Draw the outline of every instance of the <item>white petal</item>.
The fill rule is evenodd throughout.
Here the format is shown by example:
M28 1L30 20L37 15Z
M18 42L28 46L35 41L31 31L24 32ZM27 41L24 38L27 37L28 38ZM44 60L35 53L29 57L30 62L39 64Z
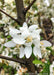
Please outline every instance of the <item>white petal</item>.
M15 47L17 45L12 41L10 41L6 43L5 42L4 46L9 47Z
M25 21L23 24L23 27L20 27L20 31L24 31L27 30L28 27Z
M49 0L47 0L43 1L47 4L48 7L50 5Z
M38 25L31 25L29 28L30 31L33 31L37 29L38 27Z
M19 37L18 38L16 37L12 39L16 44L24 44L25 42L25 40L23 38Z
M31 56L32 52L32 47L31 46L29 47L25 47L24 51L25 53L26 58L29 58Z
M51 20L54 24L54 18L51 18Z
M24 22L23 25L23 27L28 27L26 22Z
M26 43L23 45L27 46L31 46L32 44L32 42L28 42L30 43Z
M33 44L36 46L40 46L40 39L38 38L33 40Z
M28 30L24 30L26 31L22 32L22 36L23 38L27 38L30 34Z
M40 38L40 35L41 29L37 29L39 30L34 30L31 34L32 37L35 38Z
M24 57L24 48L22 46L20 49L19 59L20 58Z
M41 46L48 47L52 46L52 45L49 41L45 40L43 40L40 42L44 44Z
M34 30L33 33L40 34L41 30L42 29L36 29L38 30Z
M9 34L13 37L16 35L18 34L16 33L20 33L20 31L14 28L9 27L11 28L8 29L10 30Z
M41 58L42 58L41 53L41 52L40 48L39 48L35 46L33 50L34 55L37 56L37 55Z

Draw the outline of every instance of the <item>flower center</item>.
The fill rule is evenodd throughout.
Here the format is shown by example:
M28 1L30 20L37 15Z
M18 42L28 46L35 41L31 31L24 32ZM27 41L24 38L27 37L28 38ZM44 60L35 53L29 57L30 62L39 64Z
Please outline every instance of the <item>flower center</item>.
M21 45L19 44L20 45L16 45L17 48L19 49Z
M32 41L32 37L30 36L26 38L26 41L27 43Z
M42 45L44 45L44 43L42 42L39 43Z

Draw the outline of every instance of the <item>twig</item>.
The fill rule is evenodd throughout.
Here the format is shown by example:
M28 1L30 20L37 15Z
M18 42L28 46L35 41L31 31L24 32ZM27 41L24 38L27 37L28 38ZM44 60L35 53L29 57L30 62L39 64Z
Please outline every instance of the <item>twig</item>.
M15 21L19 24L21 23L19 21L8 14L1 9L0 8L0 12L4 13L6 15L11 18L11 19Z
M26 64L23 60L18 58L18 59L11 58L3 56L0 56L1 59L5 59L11 61L17 62L21 64L25 64L24 65Z
M26 22L27 24L28 22L30 19L30 18L29 16Z
M25 7L25 14L35 2L37 0L33 0L29 5L26 9Z
M53 36L52 34L47 40L50 40Z

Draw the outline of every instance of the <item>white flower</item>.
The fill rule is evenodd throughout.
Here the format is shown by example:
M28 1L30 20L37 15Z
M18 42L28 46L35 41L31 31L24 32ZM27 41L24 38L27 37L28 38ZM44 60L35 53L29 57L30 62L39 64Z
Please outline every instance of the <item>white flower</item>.
M28 27L26 23L24 23L22 27L18 28L20 29L18 30L14 28L9 28L10 32L9 33L12 37L13 39L10 41L4 44L4 46L9 47L13 47L17 45L15 44L21 45L20 50L20 51L19 57L22 58L25 54L26 58L29 58L31 56L32 52L32 50L35 56L38 55L41 59L41 55L40 44L40 35L39 35L41 30L37 28L39 27L37 25L33 25L29 27ZM33 50L32 49L32 44L34 44ZM21 46L24 45L26 47Z
M54 60L53 62L50 66L50 75L54 75L54 69L53 71L54 65Z
M54 18L51 18L51 20L54 24Z
M40 42L42 46L47 47L53 46L52 45L49 41L45 40L43 40Z
M0 6L2 6L2 3L0 1Z
M38 55L41 58L41 51L40 51L40 35L39 35L41 30L39 29L37 30L38 27L37 25L33 25L28 28L27 26L25 26L26 28L25 32L24 31L22 36L24 36L24 38L26 38L26 41L24 45L25 45L25 48L22 47L20 48L20 58L22 58L25 54L26 58L29 58L31 55L32 54L32 46L31 46L33 43L35 45L33 49L33 52L35 56ZM24 27L22 28L24 30ZM26 37L27 37L27 38ZM23 50L23 51L22 51ZM23 52L23 53L22 53Z
M0 44L4 43L5 39L0 38Z
M5 2L9 4L13 2L15 0L5 0Z
M44 0L44 4L45 2L48 7L50 5L49 0Z

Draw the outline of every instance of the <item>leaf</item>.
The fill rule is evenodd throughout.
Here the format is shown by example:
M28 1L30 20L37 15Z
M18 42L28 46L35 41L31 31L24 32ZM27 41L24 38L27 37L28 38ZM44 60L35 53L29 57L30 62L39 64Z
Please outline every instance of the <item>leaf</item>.
M51 47L46 47L46 49L52 51Z
M51 53L54 57L54 51L53 51Z
M7 38L10 38L12 36L8 35Z
M42 74L46 73L48 75L50 74L50 61L48 59L47 63L45 63L43 67L43 71L41 72Z
M43 64L40 60L36 59L33 61L33 64Z
M43 38L44 37L40 36L40 39L43 40Z

